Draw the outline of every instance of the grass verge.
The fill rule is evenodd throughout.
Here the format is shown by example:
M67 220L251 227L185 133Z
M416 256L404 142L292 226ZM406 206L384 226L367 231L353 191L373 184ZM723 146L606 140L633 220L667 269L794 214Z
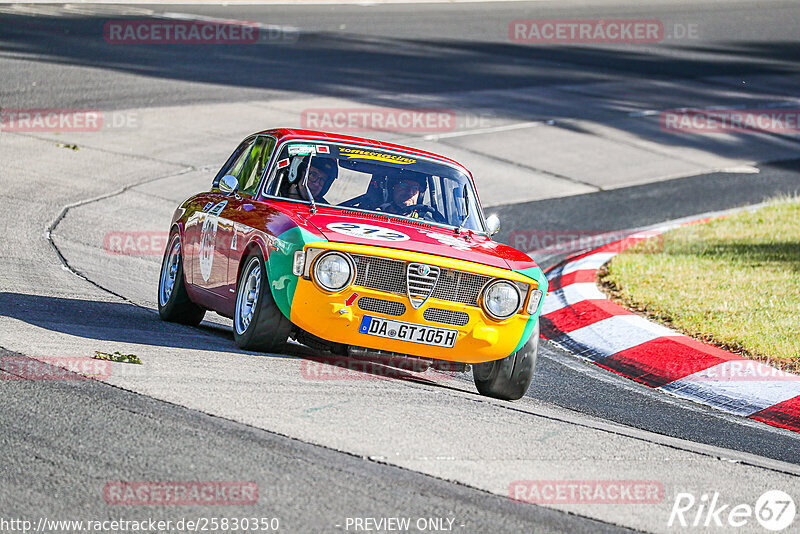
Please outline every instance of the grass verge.
M643 242L619 254L600 273L600 282L612 299L627 307L664 323L681 332L731 351L795 372L800 371L800 198L778 199L755 212L743 212L707 222L685 226L668 232L655 239L663 239L663 246L654 247L652 242Z
M139 357L133 354L123 354L117 351L113 353L107 353L99 351L95 351L94 359L97 359L110 361L124 363L129 363L142 365L143 363L139 358Z

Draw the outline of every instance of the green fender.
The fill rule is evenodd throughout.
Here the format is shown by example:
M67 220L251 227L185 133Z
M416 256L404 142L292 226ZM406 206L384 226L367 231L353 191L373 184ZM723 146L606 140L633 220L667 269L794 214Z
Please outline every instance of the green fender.
M328 241L327 240L299 227L294 227L271 239L272 245L267 264L268 277L273 297L279 309L287 319L291 319L291 307L298 279L292 272L294 253L299 250L303 250L306 244Z
M528 341L534 329L544 302L544 295L546 295L548 290L548 282L546 276L540 268L537 266L529 268L515 271L538 282L538 289L543 292L543 296L540 300L538 307L535 313L531 314L526 324L525 328L518 344L512 353L515 353L523 347Z

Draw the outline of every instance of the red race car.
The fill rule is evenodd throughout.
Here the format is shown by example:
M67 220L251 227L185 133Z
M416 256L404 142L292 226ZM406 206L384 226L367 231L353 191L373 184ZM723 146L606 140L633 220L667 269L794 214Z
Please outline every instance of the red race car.
M548 284L540 268L524 253L490 239L500 226L496 216L484 217L470 172L451 159L410 148L376 141L313 131L274 129L251 135L240 144L213 180L209 191L190 197L175 212L161 271L158 295L159 313L164 320L197 325L209 309L233 320L235 341L243 350L276 351L289 338L337 352L388 353L421 359L434 364L448 362L472 364L476 386L483 395L515 400L526 393L532 378L538 347L538 317Z

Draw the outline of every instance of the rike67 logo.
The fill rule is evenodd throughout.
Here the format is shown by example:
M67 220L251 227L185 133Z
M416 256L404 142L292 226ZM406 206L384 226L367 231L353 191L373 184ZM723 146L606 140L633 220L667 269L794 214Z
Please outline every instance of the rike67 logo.
M668 522L668 527L678 527L719 528L727 530L753 524L753 519L765 529L774 532L782 531L794 523L796 512L796 505L791 496L780 490L770 490L759 496L754 505L746 504L732 504L725 501L717 491L712 494L704 493L698 499L693 493L681 492L676 494Z

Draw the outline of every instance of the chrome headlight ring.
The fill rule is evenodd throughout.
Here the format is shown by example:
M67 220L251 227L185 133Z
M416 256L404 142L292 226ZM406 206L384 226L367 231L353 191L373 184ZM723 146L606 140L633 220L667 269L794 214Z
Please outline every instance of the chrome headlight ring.
M334 293L342 290L352 284L354 280L356 272L355 263L349 255L336 251L329 251L321 254L315 258L311 269L313 282L324 291ZM346 271L341 267L346 266Z
M500 279L495 279L487 284L483 289L481 293L480 302L482 309L492 318L496 320L504 320L509 318L516 314L520 309L523 303L523 298L518 286L512 282Z

